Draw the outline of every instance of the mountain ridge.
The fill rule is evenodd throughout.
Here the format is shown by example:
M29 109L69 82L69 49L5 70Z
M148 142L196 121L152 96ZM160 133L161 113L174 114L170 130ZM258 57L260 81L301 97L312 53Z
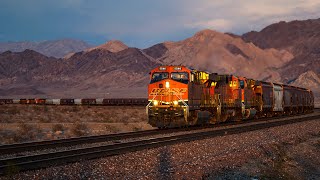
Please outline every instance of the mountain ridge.
M318 98L320 91L317 87L319 74L318 45L318 41L310 44L311 40L317 40L319 32L313 28L296 30L300 38L290 40L285 39L280 43L271 39L281 38L281 33L287 33L286 29L292 28L292 24L297 27L314 26L318 28L318 24L309 20L299 25L300 21L276 23L265 28L260 32L250 32L241 36L228 33L223 33L213 30L207 29L197 32L192 36L183 40L174 42L170 41L159 43L144 49L129 47L120 41L113 40L99 46L87 48L79 52L69 54L62 59L44 56L39 53L29 50L19 53L7 51L0 55L0 76L1 94L10 95L11 89L24 88L28 89L26 96L34 96L38 95L52 97L69 97L73 96L80 97L146 97L146 90L149 80L148 71L162 64L183 65L201 70L226 74L233 74L255 79L288 84L315 89ZM258 43L268 37L270 39L266 46ZM278 33L269 36L269 31ZM22 91L15 95L14 90L11 95L18 96Z
M29 49L33 50L50 57L50 56L58 58L62 58L63 57L69 53L74 52L78 52L89 48L93 46L91 45L90 45L85 42L80 40L70 39L61 39L59 40L52 40L36 42L23 41L21 42L0 42L0 53L3 52L8 51L17 52L21 52L27 49Z

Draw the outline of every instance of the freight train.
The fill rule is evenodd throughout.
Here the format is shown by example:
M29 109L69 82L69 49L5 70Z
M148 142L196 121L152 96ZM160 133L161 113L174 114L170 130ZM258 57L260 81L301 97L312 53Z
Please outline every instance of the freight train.
M314 97L312 91L308 89L270 82L266 82L233 75L224 75L191 69L184 66L161 66L154 69L150 72L150 83L148 87L148 104L146 108L149 124L157 128L177 127L193 125L213 124L228 121L240 121L254 118L278 116L312 112L314 108Z
M148 104L148 100L144 98L118 99L89 99L47 99L40 98L36 99L0 99L0 104L27 104L48 105L93 105L112 106L144 106Z

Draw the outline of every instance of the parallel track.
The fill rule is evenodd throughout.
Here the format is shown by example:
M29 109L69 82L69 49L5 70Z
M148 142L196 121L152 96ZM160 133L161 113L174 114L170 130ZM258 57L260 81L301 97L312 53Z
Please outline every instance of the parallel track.
M197 140L211 137L222 136L230 134L234 134L257 130L273 127L305 121L312 120L320 119L320 115L314 115L314 116L295 118L284 120L263 120L259 122L251 122L241 126L229 127L221 129L214 129L209 131L192 133L180 135L173 135L165 137L157 138L152 138L144 140L140 140L123 143L117 143L110 145L105 145L96 147L84 148L63 151L50 153L27 156L4 159L0 160L0 174L5 174L10 170L14 169L22 171L47 167L54 165L59 165L72 162L80 161L80 160L97 158L107 156L111 156L144 149L157 147L184 142Z
M148 136L152 136L162 134L167 134L176 132L191 131L203 129L208 128L214 128L228 126L233 125L242 124L264 120L284 118L285 117L273 117L269 118L265 118L254 120L248 121L230 122L212 125L202 126L197 126L185 128L166 129L158 130L160 129L142 131L122 133L112 134L93 136L89 136L73 138L56 140L40 141L24 143L13 144L5 145L0 145L0 154L3 155L8 154L21 153L27 151L36 151L44 149L51 149L55 148L64 147L74 146L82 144L89 144L102 142L113 141L117 141L132 138L136 138ZM318 110L320 109L315 109Z

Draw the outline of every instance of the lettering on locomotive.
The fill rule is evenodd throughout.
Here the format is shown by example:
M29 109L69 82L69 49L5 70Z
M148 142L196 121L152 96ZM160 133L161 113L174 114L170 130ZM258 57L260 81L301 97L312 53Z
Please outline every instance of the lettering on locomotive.
M155 88L151 91L150 95L165 95L169 94L176 95L183 95L187 92L187 88L173 88L169 89L159 88Z

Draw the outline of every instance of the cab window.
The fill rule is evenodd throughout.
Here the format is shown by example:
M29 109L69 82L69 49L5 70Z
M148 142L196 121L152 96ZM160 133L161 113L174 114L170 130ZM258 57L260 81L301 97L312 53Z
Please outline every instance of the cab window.
M187 84L188 84L189 80L189 74L186 72L174 72L172 73L171 74L171 79L173 80Z
M156 72L152 74L151 82L149 83L154 83L160 81L164 79L167 79L169 76L170 75L166 72Z

